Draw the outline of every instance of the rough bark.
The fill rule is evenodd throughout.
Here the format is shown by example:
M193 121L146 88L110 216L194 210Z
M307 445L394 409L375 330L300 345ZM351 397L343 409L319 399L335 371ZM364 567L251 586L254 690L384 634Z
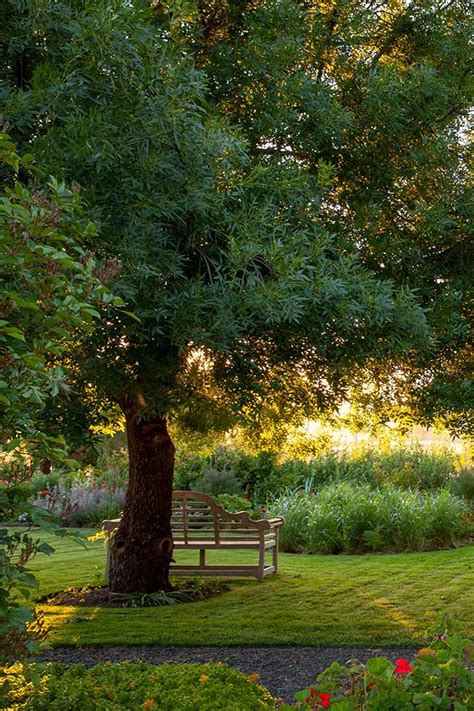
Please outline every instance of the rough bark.
M173 548L170 519L171 515L172 487L175 448L168 433L165 418L140 419L140 407L135 400L122 407L125 415L129 456L129 484L121 523L114 536L111 545L111 554L109 574L109 586L112 592L137 592L148 593L170 588L169 569Z

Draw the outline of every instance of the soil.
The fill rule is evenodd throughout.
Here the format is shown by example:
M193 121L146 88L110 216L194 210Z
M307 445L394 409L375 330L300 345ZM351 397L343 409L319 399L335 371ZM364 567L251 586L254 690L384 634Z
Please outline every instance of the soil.
M110 592L107 587L91 587L80 589L70 589L53 593L38 599L38 603L54 606L99 607L149 607L158 605L151 596L117 596ZM176 592L183 596L182 605L220 595L229 590L229 586L223 583L213 582L197 583L193 581L185 581L174 587L172 592Z

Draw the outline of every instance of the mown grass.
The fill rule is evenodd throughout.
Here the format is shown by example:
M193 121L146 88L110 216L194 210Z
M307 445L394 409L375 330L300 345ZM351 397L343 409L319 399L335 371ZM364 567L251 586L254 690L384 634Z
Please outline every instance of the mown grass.
M461 632L469 636L474 635L474 544L456 550L390 555L336 556L280 554L280 574L266 578L261 584L253 579L229 579L230 591L219 597L200 602L161 608L133 609L108 609L41 606L51 627L50 641L54 644L73 645L115 644L202 645L361 645L369 647L424 643L428 636L427 629L444 614L448 615ZM68 539L48 540L57 550L50 558L39 556L34 563L42 594L67 588L103 583L104 550L102 541L89 543L87 551ZM251 553L241 552L209 554L209 561L242 563L254 559ZM192 562L192 554L178 551L180 562Z

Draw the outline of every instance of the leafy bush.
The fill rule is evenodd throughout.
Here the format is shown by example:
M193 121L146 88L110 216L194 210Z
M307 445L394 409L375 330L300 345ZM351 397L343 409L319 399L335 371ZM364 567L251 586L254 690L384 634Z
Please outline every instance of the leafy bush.
M361 483L369 483L376 486L389 484L405 488L434 489L446 486L455 474L458 465L455 454L447 450L429 451L416 447L398 447L394 449L374 448L351 452L345 450L341 452L329 452L311 462L312 489L323 483L342 481L353 481Z
M75 468L71 467L67 468L55 466L48 475L38 470L32 474L30 482L31 494L35 495L38 491L49 490L60 485L65 489L74 486L90 486L91 482L95 482L97 486L104 485L108 488L118 488L125 489L128 483L128 457L125 451L121 450L109 455L106 461L101 457L96 466L87 465L80 469L77 461Z
M208 459L204 456L192 455L177 460L174 476L174 490L196 490L196 487L202 479L209 467Z
M200 481L196 482L195 486L195 490L210 494L210 495L227 494L234 495L242 493L242 486L232 470L224 469L220 470L211 467L204 475Z
M442 637L428 647L420 650L411 664L407 659L400 659L394 663L382 657L369 659L365 665L353 659L347 667L335 662L317 677L317 684L296 694L296 704L280 706L281 711L297 708L306 710L329 708L333 711L398 711L442 709L453 711L474 708L474 677L468 666L469 660L473 658L474 646L469 640L456 636L448 638Z
M281 550L292 552L333 553L359 553L371 551L405 551L418 550L449 545L468 536L471 529L466 519L469 508L464 502L447 491L420 493L393 487L373 488L368 485L345 482L323 486L317 494L289 491L275 499L269 506L269 516L283 515L286 523L281 530Z
M453 494L463 497L464 499L474 505L474 468L467 468L460 471L458 475L451 481L451 485L450 487Z
M51 554L54 549L39 539L36 531L10 527L1 527L0 535L0 664L30 655L44 638L46 634L43 618L32 609L29 602L37 588L37 580L28 567L37 554ZM2 480L0 484L0 522L5 524L17 518L20 512L33 524L43 530L59 534L60 532L47 512L32 505L28 500L29 492L21 483Z
M61 665L47 665L36 688L31 684L24 684L20 665L10 670L9 708L13 711L25 709L29 711L63 711L66 707L70 711L117 711L121 709L156 709L171 711L222 711L239 711L275 708L275 701L265 689L259 686L249 677L222 664L187 664L154 666L143 663L100 664L88 669L81 665L75 665L68 668Z
M49 403L62 391L67 391L67 374L62 362L74 339L93 330L94 320L100 316L96 307L114 300L94 274L95 263L80 247L81 242L95 233L93 224L87 224L77 191L69 191L52 177L43 191L35 190L32 155L20 157L8 135L0 132L0 282L2 287L0 329L1 374L0 381L0 480L0 658L4 660L29 655L44 632L40 621L34 618L31 607L21 602L28 599L37 582L27 566L37 553L50 553L53 549L28 531L18 531L6 526L20 517L33 522L41 528L55 531L46 512L31 505L28 482L34 467L44 458L65 461L64 441L43 431L43 417Z
M232 494L240 494L244 492L256 502L263 503L267 497L268 493L280 488L284 484L293 484L293 479L283 480L276 464L276 453L262 452L257 455L251 455L241 450L225 447L220 447L209 457L193 455L177 461L174 479L174 488L179 489L204 491L211 494L225 493Z
M254 503L263 504L284 489L303 487L308 491L317 491L325 484L349 481L374 487L391 485L403 488L412 488L422 491L443 488L455 481L459 463L455 454L448 450L426 451L419 447L400 447L389 449L382 447L354 451L325 451L309 461L297 459L279 462L276 453L265 451L252 455L238 449L221 447L210 457L193 455L180 460L177 465L175 476L175 488L203 490L212 493L232 493L240 488ZM229 488L225 482L228 478L232 482ZM466 492L472 491L466 482ZM460 487L459 494L465 495Z

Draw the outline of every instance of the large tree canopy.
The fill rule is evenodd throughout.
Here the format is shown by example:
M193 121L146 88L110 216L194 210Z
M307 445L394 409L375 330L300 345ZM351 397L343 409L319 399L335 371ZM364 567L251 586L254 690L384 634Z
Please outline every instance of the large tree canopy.
M177 418L194 427L256 418L263 404L300 416L338 404L349 392L352 380L378 368L384 375L399 368L432 385L445 361L454 364L468 337L461 303L465 269L442 265L441 251L448 249L453 263L461 259L465 220L460 197L465 184L465 146L459 128L468 106L462 3L420 3L302 2L128 3L118 0L52 2L48 0L9 1L3 5L0 112L16 141L33 146L42 170L78 183L101 232L89 249L105 261L114 290L125 301L128 310L107 315L93 338L78 343L76 351L77 394L94 385L96 394L119 404L126 417L130 457L130 483L122 524L114 540L110 582L115 590L152 590L166 585L171 549L169 524L174 449L166 430L166 418Z
M324 196L318 218L322 227L337 237L339 255L357 252L361 264L380 276L415 290L429 320L431 348L408 352L403 361L375 361L359 375L353 395L362 394L365 405L376 406L382 415L429 423L438 418L460 435L474 432L472 373L473 273L472 226L472 154L468 121L473 102L472 45L472 5L461 0L411 0L368 1L352 0L259 2L210 0L202 3L181 29L182 40L194 48L201 68L208 74L214 104L245 132L252 153L271 165L293 161L317 176L321 159L334 167L334 187Z

